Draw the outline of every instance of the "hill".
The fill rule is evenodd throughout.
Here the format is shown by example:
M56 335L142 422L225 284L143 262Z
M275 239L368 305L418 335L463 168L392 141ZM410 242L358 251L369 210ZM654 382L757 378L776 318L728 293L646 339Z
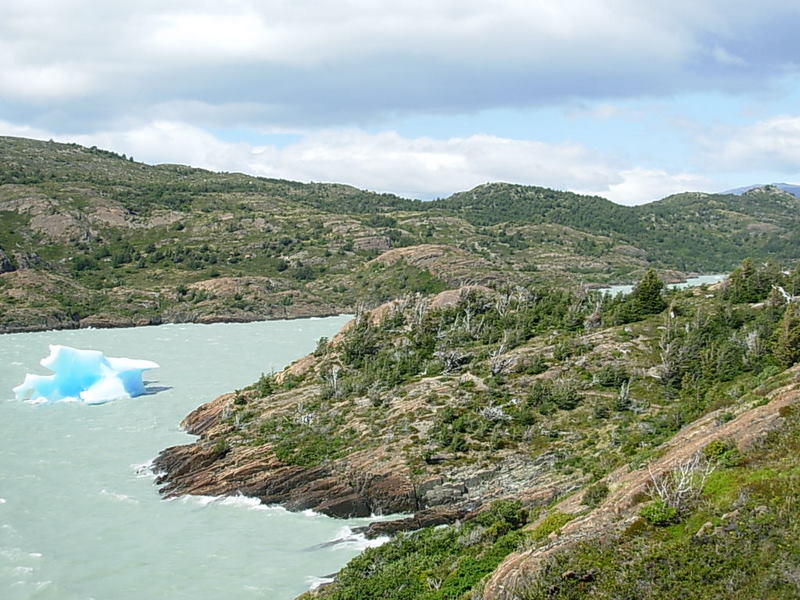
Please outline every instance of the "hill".
M434 202L421 202L335 184L307 184L169 165L149 166L103 149L7 137L0 141L0 332L60 327L135 325L180 321L248 320L352 312L360 302L372 306L407 292L433 292L466 284L495 286L533 281L541 283L594 284L634 280L653 264L666 271L665 277L681 278L685 272L726 272L746 256L792 262L800 252L798 199L779 191L757 190L741 195L682 194L642 207L621 207L601 198L502 183L489 184Z
M776 188L791 194L797 197L800 197L800 185L789 184L785 183L774 183L772 184L759 184L741 187L723 192L726 194L735 194L739 195L758 188Z
M573 598L592 597L788 598L797 596L798 441L800 388L796 364L800 359L800 307L774 291L773 284L796 295L800 287L800 269L789 275L747 263L716 289L666 292L651 271L625 299L534 286L495 291L480 286L447 291L432 297L410 296L359 315L332 340L321 340L315 352L281 372L201 406L183 421L188 431L201 436L195 443L166 449L155 461L163 494L243 494L296 510L312 509L338 517L407 512L408 518L372 524L366 536L394 535L385 545L367 550L313 596L325 599Z

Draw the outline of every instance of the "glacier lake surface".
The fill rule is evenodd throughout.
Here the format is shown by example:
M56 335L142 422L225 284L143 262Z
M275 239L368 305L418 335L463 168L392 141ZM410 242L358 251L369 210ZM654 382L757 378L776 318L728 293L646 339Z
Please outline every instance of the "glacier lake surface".
M343 316L321 319L209 325L187 324L125 329L58 331L0 335L0 597L6 600L29 599L77 600L102 599L291 599L317 579L335 572L364 548L364 542L349 534L349 528L368 520L336 520L312 513L290 513L278 507L261 506L253 499L186 497L170 501L161 500L146 465L165 447L194 440L178 427L182 418L196 407L218 395L253 383L261 373L275 371L314 349L317 338L333 336L350 317ZM144 373L149 394L95 406L74 402L32 404L15 400L11 388L21 382L27 372L48 374L38 363L48 352L48 343L103 351L106 355L154 360L161 368Z

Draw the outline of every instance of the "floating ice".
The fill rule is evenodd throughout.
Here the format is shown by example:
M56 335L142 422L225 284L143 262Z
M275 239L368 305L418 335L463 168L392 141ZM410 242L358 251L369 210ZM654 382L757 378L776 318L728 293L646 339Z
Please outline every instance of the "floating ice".
M106 357L102 352L93 350L83 350L60 345L49 345L50 355L40 361L41 365L53 371L54 375L41 375L27 374L23 383L13 389L18 400L29 399L34 402L79 401L89 404L97 404L120 398L127 398L143 394L146 391L142 379L142 372L147 369L158 368L158 364L152 361L123 358Z

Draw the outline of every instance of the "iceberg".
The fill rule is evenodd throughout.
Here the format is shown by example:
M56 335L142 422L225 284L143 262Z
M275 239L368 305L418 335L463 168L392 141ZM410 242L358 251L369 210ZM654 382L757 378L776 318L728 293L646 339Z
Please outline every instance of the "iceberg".
M84 350L61 345L49 345L50 354L40 361L41 365L54 372L54 375L43 375L27 374L22 384L12 388L18 400L28 400L36 402L78 401L88 404L99 404L115 399L135 397L146 392L142 377L143 371L160 367L157 363L146 360L106 357L102 352L94 350Z

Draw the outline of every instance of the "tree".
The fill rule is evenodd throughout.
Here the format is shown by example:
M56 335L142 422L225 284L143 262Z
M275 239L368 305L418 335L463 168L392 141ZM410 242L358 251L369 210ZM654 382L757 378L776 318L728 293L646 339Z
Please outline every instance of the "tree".
M653 268L648 270L632 291L629 299L635 312L640 316L659 313L665 309L667 305L663 297L664 285Z
M787 306L783 317L776 333L774 351L777 359L781 365L787 368L800 361L800 308L795 303Z
M630 294L613 309L611 323L622 324L637 321L650 314L657 314L664 310L667 305L663 297L664 285L653 269L649 269L636 285Z

